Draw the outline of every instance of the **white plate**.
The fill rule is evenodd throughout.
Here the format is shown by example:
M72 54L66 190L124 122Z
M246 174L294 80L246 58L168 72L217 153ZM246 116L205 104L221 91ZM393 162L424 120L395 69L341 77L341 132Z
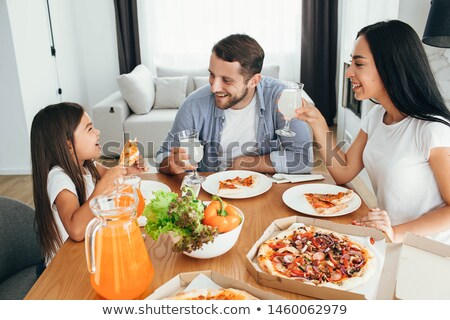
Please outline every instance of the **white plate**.
M217 194L218 195L223 198L236 199L240 199L254 197L264 193L270 189L272 185L272 181L266 176L260 173L255 172L251 171L239 170L230 170L216 173L209 176L206 179L202 184L202 188L207 192L213 195ZM242 178L246 178L251 175L257 176L256 186L250 188L246 188L241 192L234 194L223 195L218 192L219 186L219 181L230 179L234 178L238 176Z
M332 217L345 215L352 212L356 210L360 207L361 203L361 199L355 192L353 198L348 202L348 206L342 210L338 212L331 214L326 215L317 213L311 205L309 204L304 195L306 193L333 193L344 192L348 190L346 188L334 185L324 184L305 184L290 188L283 193L282 198L283 202L289 207L294 210L308 215L320 217Z
M168 186L160 182L147 180L141 180L140 190L142 194L145 199L145 203L146 205L154 198L153 191L160 191L158 190L170 192L171 190ZM140 227L145 226L147 221L146 217L142 216L140 216L137 220Z
M145 199L145 204L147 205L150 201L150 200L154 198L153 191L165 191L170 192L171 190L168 186L160 182L147 180L141 180L140 190L142 194Z

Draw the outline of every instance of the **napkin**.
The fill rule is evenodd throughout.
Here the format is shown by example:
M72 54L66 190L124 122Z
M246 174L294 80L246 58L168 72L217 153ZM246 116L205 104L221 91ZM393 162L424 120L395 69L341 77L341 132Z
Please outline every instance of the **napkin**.
M215 289L221 289L222 287L215 283L212 279L205 275L201 273L196 277L191 281L191 282L183 291L183 292L187 292L193 290L197 290L206 288Z
M294 175L284 174L282 175L284 179L277 179L271 178L272 181L279 184L280 183L288 183L288 182L292 183L307 182L305 181L324 180L324 176L320 174L302 174Z

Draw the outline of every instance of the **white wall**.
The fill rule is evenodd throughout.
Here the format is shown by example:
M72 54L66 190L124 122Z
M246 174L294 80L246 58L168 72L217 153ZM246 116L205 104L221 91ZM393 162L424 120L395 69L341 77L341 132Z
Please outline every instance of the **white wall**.
M407 23L416 31L421 39L425 28L426 21L427 19L431 1L425 0L399 0L399 10L398 19Z
M119 74L118 52L116 34L115 13L113 1L109 0L79 0L75 1L69 0L63 0L70 3L74 19L75 37L74 41L77 47L77 54L79 54L80 62L79 66L83 73L82 78L85 88L86 96L85 107L91 107L110 94L118 90L116 79Z
M0 53L0 150L0 174L4 174L9 172L22 173L26 173L29 163L29 149L28 136L21 92L11 31L7 9L6 0L0 0L0 42L1 46Z
M438 48L426 45L424 45L425 50L430 61L430 65L447 107L450 111L450 49ZM418 0L400 0L399 19L411 25L418 34L420 38L422 38L426 23L430 6L430 1Z
M0 155L0 174L19 174L31 172L29 149L29 135L33 117L42 107L62 101L73 101L85 106L88 110L104 97L117 90L115 79L119 74L115 21L114 4L109 0L76 0L49 0L56 52L56 59L50 55L51 39L46 0L0 0L1 10L0 30L1 34L0 71L0 86L1 126L0 131L2 139L9 138L6 142L2 140L1 150L10 150L10 154L21 156L19 161L8 161L3 151ZM57 93L58 87L62 87L62 96ZM17 133L19 129L24 131Z
M338 58L337 92L338 100L337 125L338 123L337 140L344 140L344 137L349 136L356 138L360 128L360 120L352 111L345 109L341 106L342 96L342 89L344 73L343 66L344 62L349 62L357 32L363 27L376 22L388 19L397 19L399 7L399 0L347 0L339 2L339 31ZM362 118L366 114L372 105L369 101L363 101L362 106Z

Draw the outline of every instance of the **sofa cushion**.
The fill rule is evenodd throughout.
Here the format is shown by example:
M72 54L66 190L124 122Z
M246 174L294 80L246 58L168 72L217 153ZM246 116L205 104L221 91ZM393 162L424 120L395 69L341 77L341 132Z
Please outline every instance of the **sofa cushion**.
M155 99L155 91L152 74L148 68L142 64L135 67L132 72L118 76L116 80L120 91L123 97L133 112L137 114L146 114L152 109Z
M207 76L197 76L192 79L194 79L195 89L197 89L204 86L209 84L209 77Z
M153 107L156 109L176 109L179 107L186 97L186 91L188 76L183 76L179 77L161 77L155 78L156 94L155 106Z
M142 144L143 148L144 157L156 157L156 152L162 143L166 138L168 133L172 127L176 115L178 110L176 109L153 109L151 112L145 115L138 115L132 114L125 120L123 125L125 136L129 135L132 138L137 137L138 141Z
M156 72L158 77L171 77L188 75L188 82L186 90L186 96L195 90L195 86L193 77L198 76L209 76L208 67L202 68L183 68L163 67L156 67Z
M279 78L279 73L280 67L277 65L266 65L268 66L263 66L261 73L264 77L265 76L271 77L277 79Z

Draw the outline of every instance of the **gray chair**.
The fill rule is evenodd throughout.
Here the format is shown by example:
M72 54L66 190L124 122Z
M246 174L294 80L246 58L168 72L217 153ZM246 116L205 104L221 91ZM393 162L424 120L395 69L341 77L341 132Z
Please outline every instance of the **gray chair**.
M0 196L0 300L16 300L23 299L35 282L44 265L40 246L34 226L34 221L35 213L33 208L21 202L6 197Z

